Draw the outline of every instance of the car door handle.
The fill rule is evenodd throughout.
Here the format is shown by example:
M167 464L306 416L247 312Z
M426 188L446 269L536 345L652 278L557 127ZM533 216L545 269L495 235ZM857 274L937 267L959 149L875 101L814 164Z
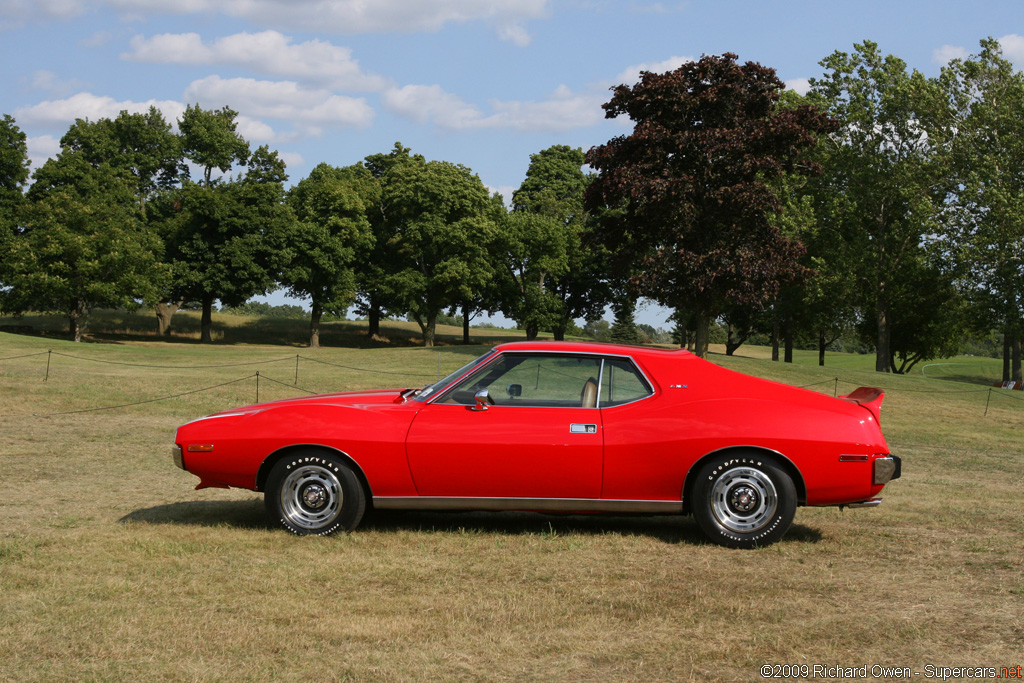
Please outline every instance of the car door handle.
M597 424L570 423L570 433L597 433Z

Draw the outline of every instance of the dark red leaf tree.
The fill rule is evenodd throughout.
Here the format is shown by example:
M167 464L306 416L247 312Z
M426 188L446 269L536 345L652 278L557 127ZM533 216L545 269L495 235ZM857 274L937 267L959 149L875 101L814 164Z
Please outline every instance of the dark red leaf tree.
M638 293L697 318L696 352L703 357L707 351L709 325L727 305L761 308L775 297L781 284L798 277L805 271L797 262L804 249L799 242L782 234L776 220L783 207L770 182L784 173L817 172L815 164L803 160L803 153L816 143L816 134L833 129L833 122L815 107L780 108L777 103L785 87L772 69L753 62L738 65L735 53L705 57L667 73L642 72L639 84L615 86L613 97L604 107L607 119L627 115L635 122L634 131L588 151L587 163L599 173L587 191L586 204L593 210L604 209L603 234L609 248L621 250Z

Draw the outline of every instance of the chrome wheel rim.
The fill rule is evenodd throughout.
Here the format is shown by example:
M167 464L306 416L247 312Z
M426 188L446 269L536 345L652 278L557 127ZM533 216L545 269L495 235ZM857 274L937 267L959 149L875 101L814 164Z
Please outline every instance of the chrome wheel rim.
M757 530L768 524L775 514L778 507L778 498L775 486L768 475L757 469L745 467L728 470L714 483L711 493L711 506L715 519L725 528L736 533L749 533Z
M312 530L323 528L331 524L340 513L344 497L340 481L335 473L324 467L316 465L305 465L296 468L287 475L281 488L281 509L288 522L300 528Z

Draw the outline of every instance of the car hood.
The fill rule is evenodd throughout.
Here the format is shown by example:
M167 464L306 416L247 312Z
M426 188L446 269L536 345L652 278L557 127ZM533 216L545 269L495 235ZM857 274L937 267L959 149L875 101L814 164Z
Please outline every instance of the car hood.
M302 406L321 405L342 406L360 408L365 408L383 404L401 403L401 395L402 389L387 389L382 390L343 392L308 396L258 403L213 413L200 419L252 414L269 410Z

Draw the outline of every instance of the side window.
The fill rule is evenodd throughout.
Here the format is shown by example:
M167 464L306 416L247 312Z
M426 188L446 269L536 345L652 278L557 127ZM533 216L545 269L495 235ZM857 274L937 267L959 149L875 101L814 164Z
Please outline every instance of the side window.
M601 385L600 400L600 407L610 407L634 401L645 397L653 393L647 382L631 362L624 359L614 358L606 358L605 362Z
M535 354L513 354L509 353L466 379L440 399L439 403L452 403L473 406L475 392L486 388L494 405L505 406L597 407L598 381L601 371L601 359L597 357Z

